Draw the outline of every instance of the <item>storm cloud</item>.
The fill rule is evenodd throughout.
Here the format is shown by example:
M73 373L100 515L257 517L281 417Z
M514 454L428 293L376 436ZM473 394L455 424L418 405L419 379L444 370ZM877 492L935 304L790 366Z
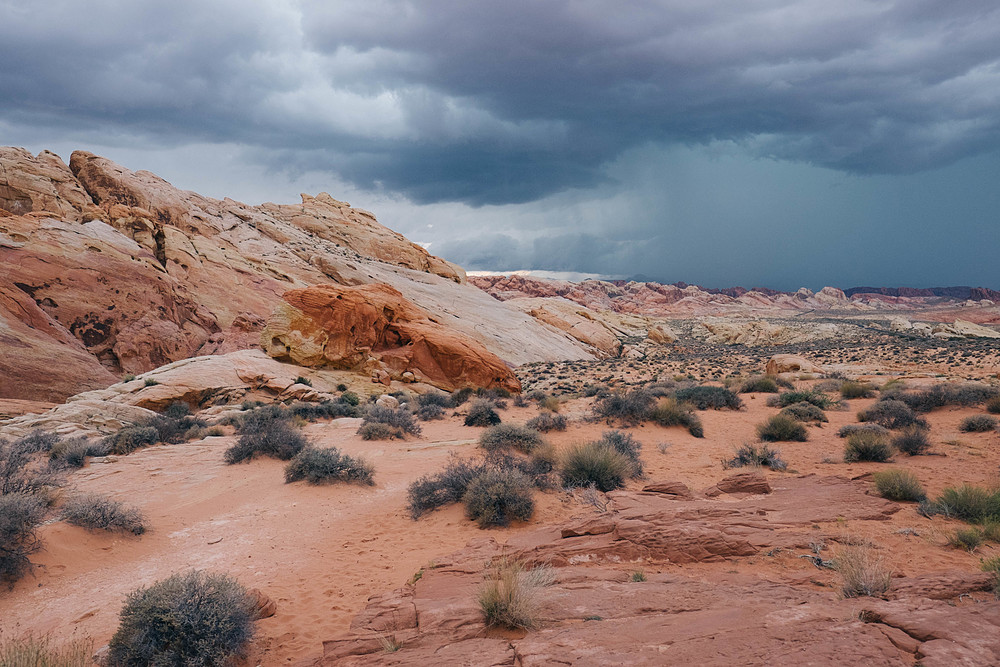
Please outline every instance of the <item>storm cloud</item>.
M288 197L300 186L321 183L336 196L352 195L386 222L447 257L481 269L530 268L629 275L641 272L658 279L778 283L874 281L911 284L931 281L997 283L996 270L959 261L958 241L979 238L968 252L999 251L996 196L979 188L978 170L996 168L1000 151L1000 7L990 1L789 0L636 2L515 0L506 2L338 0L127 2L120 0L29 2L0 2L0 140L33 148L95 148L133 168L153 169L184 187L205 191L181 156L208 165L215 196ZM895 239L909 250L908 262L893 260L858 246L863 239ZM958 233L949 236L952 255L923 244L946 219ZM818 247L839 249L825 269L795 259ZM768 271L741 263L751 249L772 266ZM955 209L926 201L928 191L937 192ZM906 268L917 258L946 266Z

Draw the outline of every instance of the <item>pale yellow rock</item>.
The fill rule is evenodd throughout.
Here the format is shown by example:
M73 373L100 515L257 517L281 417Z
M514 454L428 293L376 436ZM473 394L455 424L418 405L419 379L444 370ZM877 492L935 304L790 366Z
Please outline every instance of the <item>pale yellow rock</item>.
M788 354L779 354L771 357L768 361L766 365L765 371L767 375L777 375L783 373L801 372L810 373L822 373L824 368L800 356Z

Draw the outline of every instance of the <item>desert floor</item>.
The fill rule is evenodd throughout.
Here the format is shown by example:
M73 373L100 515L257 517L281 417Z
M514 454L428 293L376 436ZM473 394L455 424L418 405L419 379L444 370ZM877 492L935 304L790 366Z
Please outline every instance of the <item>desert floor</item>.
M344 633L369 596L404 585L420 568L478 538L490 536L502 542L513 534L599 511L580 496L563 491L539 492L533 521L499 530L479 530L456 505L412 521L406 509L407 486L420 476L440 470L451 453L475 456L480 429L462 425L461 415L450 413L446 420L422 423L423 435L403 441L365 442L355 433L360 420L346 419L308 424L303 430L313 443L366 457L376 468L376 486L284 484L282 462L266 459L227 467L222 452L236 440L232 435L146 449L128 456L99 459L71 475L63 493L97 492L140 507L152 529L141 537L97 534L55 520L42 528L45 550L35 556L36 572L0 594L0 618L5 632L52 633L54 637L90 636L98 648L108 641L117 624L117 615L129 591L191 567L229 572L247 586L259 588L277 603L277 614L258 623L258 634L248 664L299 664L318 657L322 641ZM787 472L764 471L774 486L787 476L809 475L858 477L893 466L913 471L932 497L950 484L998 482L1000 434L961 432L957 429L962 417L983 412L981 408L946 408L925 415L931 425L932 455L909 457L898 453L891 463L842 463L844 441L835 435L842 425L856 422L856 412L875 400L850 400L848 409L828 411L829 424L809 428L808 442L776 444L788 464ZM707 437L697 440L682 429L646 425L628 430L642 443L646 478L628 483L633 491L653 481L678 480L699 491L730 473L721 465L737 445L754 439L754 426L779 410L765 405L767 394L744 394L745 409L700 412ZM972 554L946 546L947 539L960 522L921 516L910 503L886 521L846 522L816 527L818 532L839 531L877 544L901 576L951 569L977 570L980 559L998 553L997 545L987 545ZM767 579L807 581L816 586L837 588L837 575L791 553L778 553L725 562L682 566L685 574L711 578L715 572L748 572ZM567 431L546 436L558 448L598 438L610 426L586 421L593 398L566 400L559 410L571 420ZM539 412L534 406L502 410L503 421L522 424ZM647 570L666 572L679 567L667 563ZM816 383L799 381L799 388Z

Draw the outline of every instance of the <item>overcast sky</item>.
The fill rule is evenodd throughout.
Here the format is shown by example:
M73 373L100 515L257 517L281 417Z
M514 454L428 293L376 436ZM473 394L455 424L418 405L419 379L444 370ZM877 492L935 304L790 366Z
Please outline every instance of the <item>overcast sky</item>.
M676 1L440 0L177 0L165 3L136 0L0 0L0 143L55 151L67 159L74 148L103 154L134 170L149 169L185 189L257 203L298 201L298 193L323 191L376 213L380 221L469 269L569 271L724 286L808 287L977 285L1000 288L1000 5L994 0L680 0Z

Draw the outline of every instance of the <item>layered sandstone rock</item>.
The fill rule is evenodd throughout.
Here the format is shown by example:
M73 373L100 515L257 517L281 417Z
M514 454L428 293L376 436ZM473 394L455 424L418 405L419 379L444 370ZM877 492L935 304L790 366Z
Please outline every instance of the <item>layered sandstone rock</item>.
M678 500L656 493L612 492L608 513L562 528L549 528L509 538L504 546L492 539L476 540L463 550L441 558L413 584L371 598L345 636L324 642L324 665L419 665L445 659L449 664L536 665L784 664L973 665L996 663L1000 656L1000 601L956 604L960 596L989 587L989 576L954 571L894 580L890 599L843 599L836 590L819 582L828 570L759 576L736 565L728 572L686 574L677 568L657 569L663 563L745 558L763 552L770 558L810 552L813 540L843 541L843 534L824 534L814 525L841 517L853 521L887 519L899 506L868 494L867 484L839 477L780 478L769 496L748 496L740 500ZM530 565L551 564L553 583L538 590L537 628L527 632L503 632L487 629L475 600L485 561L502 556L521 559ZM629 567L654 568L640 584L629 581ZM403 648L386 655L379 636L396 638Z
M383 371L396 380L408 372L416 379L449 391L462 387L496 387L520 392L520 383L504 362L480 344L441 325L431 314L415 305L390 286L377 284L352 287L324 285L285 292L284 302L270 317L261 337L263 346L272 357L311 367L329 367L371 372Z
M324 398L323 388L330 388L343 381L343 377L317 378L314 388L295 382L305 369L271 359L260 350L240 350L226 355L203 356L180 360L148 372L137 378L73 396L65 403L41 413L26 414L0 423L0 437L18 438L35 429L54 431L63 435L98 437L147 419L175 402L184 402L195 410L214 405L238 404L245 396L257 396L280 400L288 399L319 400Z
M229 199L219 201L177 189L149 172L134 172L89 153L74 152L69 168L51 152L34 157L22 149L0 148L0 340L1 397L60 400L81 391L106 386L125 373L141 373L197 354L221 353L258 346L260 328L287 290L331 282L349 284L388 283L441 322L513 364L544 360L593 358L591 348L463 283L464 272L379 224L372 215L325 195L303 196L302 204L249 206Z
M786 354L778 354L771 357L766 363L765 372L768 375L776 375L784 373L800 372L811 373L822 373L823 369L818 365L801 356Z
M615 357L621 355L622 345L619 336L620 332L601 319L599 315L587 308L561 297L548 298L520 298L508 300L507 304L529 315L542 322L568 334L583 343L593 348L603 357Z

